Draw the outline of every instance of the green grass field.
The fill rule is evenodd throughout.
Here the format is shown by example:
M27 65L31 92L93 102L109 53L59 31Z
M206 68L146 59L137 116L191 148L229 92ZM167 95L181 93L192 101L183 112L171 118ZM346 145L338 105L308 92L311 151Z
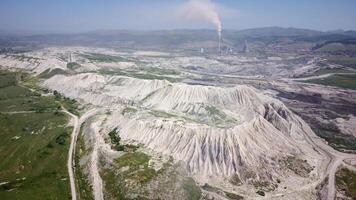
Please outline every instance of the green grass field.
M337 190L341 191L340 190L345 192L346 196L350 197L352 199L356 199L356 172L348 170L349 169L343 168L336 173L336 182Z
M348 67L356 68L356 58L354 57L347 57L339 56L335 56L333 57L329 57L326 59L330 62L341 65Z
M334 86L343 88L356 90L356 74L337 74L325 78L319 79L314 79L306 81L305 82L318 84L330 86Z
M356 73L356 71L353 71L345 69L331 69L327 68L325 69L321 69L317 71L313 74L312 75L314 76L326 74L333 73Z
M11 73L3 71L0 71L0 88L6 87L9 86L16 85L17 81L17 77L16 73Z
M18 83L19 73L0 71L0 81L1 85L0 90L0 160L0 199L69 199L70 193L66 164L71 128L67 127L68 117L64 114L58 111L59 103L55 102L54 97L45 97L36 92L29 90ZM27 113L20 113L23 111L32 111ZM12 79L16 81L8 81Z
M132 60L124 58L124 57L119 56L115 56L102 54L93 53L91 54L83 54L82 56L86 58L91 61L98 62L132 62Z
M43 97L40 93L36 91L32 91L26 86L20 84L18 80L24 76L19 73L0 71L0 83L2 87L0 87L0 112L26 111L45 112L53 111L58 111L59 103L55 102L55 97L51 96Z

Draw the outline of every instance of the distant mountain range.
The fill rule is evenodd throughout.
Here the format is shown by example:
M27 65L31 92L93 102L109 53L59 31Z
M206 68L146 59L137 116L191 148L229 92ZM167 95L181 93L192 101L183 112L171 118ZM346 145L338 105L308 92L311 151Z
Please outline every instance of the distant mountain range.
M194 48L200 46L208 48L215 45L217 39L217 35L215 31L206 29L192 30L187 30L181 29L179 30L167 30L145 31L121 30L104 30L70 34L38 34L34 35L27 33L13 33L4 31L0 31L0 46L32 45L78 45L131 47L132 48L138 47L147 48ZM289 42L304 42L311 43L313 46L334 41L352 41L356 40L356 31L351 30L347 31L340 30L324 32L320 31L294 28L268 27L258 28L242 30L224 30L223 35L224 41L228 44L234 46L240 46L246 39L250 42L278 43L287 38Z

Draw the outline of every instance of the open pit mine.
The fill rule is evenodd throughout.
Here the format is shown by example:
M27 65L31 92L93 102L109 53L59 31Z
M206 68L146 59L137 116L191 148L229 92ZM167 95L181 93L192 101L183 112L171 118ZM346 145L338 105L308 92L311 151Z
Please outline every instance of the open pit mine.
M68 167L71 190L75 197L99 199L158 199L331 199L340 193L335 187L335 174L341 165L352 165L354 158L353 154L343 153L335 150L316 134L309 124L287 107L285 103L298 111L289 96L304 87L304 91L322 91L318 85L304 85L284 76L289 73L300 73L300 69L288 68L275 74L277 82L264 77L253 75L253 70L259 71L259 61L249 56L215 55L206 57L190 56L183 53L172 53L147 51L123 52L102 48L74 47L58 47L35 50L28 53L1 55L0 64L3 69L29 74L31 78L27 80L23 74L18 80L24 87L28 87L45 97L53 97L71 120L70 125L74 127L70 142ZM233 61L241 64L256 62L256 68L242 68L241 74L247 73L251 76L240 76L231 74L231 65L225 63ZM347 134L352 128L353 116L348 120L338 120ZM275 72L274 65L278 65L279 60L269 60L269 72ZM334 99L343 97L345 93L336 92ZM216 70L227 72L218 76ZM68 107L68 101L77 106ZM193 69L191 65L203 67ZM301 117L305 116L305 112L300 112ZM310 66L316 67L309 60Z

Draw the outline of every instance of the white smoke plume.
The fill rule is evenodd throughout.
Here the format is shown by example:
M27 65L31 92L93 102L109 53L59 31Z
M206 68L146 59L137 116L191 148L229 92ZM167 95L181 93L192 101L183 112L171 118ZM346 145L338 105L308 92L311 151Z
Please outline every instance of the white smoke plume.
M182 6L179 11L180 15L188 20L204 20L208 22L213 24L216 28L219 38L220 40L221 38L222 24L215 4L214 4L209 0L190 0Z

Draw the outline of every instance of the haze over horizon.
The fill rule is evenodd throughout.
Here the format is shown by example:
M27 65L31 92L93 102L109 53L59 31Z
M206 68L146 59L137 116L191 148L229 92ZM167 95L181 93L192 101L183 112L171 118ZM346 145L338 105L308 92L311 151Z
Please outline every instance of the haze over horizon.
M104 2L93 0L84 1L80 0L73 2L68 0L60 1L34 0L29 1L21 0L10 1L0 1L0 26L2 31L21 31L35 33L68 33L83 32L97 30L115 30L119 29L140 30L185 29L214 29L213 25L205 20L197 19L183 19L179 14L179 9L189 0L174 0L170 1L156 0L149 1L135 0L130 1L118 0L109 0ZM301 28L325 31L342 29L345 30L356 30L356 24L352 22L356 19L356 14L353 9L356 7L356 1L348 0L330 0L326 1L320 0L311 1L303 0L296 2L277 0L270 1L266 4L256 0L247 1L219 0L210 1L206 0L201 1L212 3L219 14L223 25L223 29L234 29L238 30L251 28L277 26L280 27L290 27Z

